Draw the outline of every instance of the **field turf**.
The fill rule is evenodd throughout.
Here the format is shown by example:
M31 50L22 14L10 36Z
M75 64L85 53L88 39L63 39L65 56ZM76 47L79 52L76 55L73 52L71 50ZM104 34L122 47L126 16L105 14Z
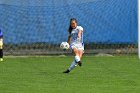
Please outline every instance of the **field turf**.
M105 57L99 57L87 56L83 57L83 66L81 67L77 66L72 72L68 74L64 74L62 73L70 64L72 60L73 62L73 58L72 56L68 57L61 57L54 56L50 57L6 57L4 58L4 62L0 62L0 93L140 93L140 60L135 56L127 56Z

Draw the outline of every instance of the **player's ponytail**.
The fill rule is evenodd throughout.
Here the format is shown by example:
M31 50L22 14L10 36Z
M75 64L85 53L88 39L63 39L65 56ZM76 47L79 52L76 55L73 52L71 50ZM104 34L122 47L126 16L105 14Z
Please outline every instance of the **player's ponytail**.
M77 23L77 20L75 18L71 18L70 21L70 25L68 31L70 35L71 33L73 28L71 26L71 22L74 21Z

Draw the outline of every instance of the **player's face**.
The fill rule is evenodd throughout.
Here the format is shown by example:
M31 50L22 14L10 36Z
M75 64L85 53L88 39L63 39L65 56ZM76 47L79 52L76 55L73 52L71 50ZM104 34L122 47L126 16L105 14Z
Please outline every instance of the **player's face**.
M76 21L72 20L74 21L71 21L71 26L73 29L77 27L77 25Z

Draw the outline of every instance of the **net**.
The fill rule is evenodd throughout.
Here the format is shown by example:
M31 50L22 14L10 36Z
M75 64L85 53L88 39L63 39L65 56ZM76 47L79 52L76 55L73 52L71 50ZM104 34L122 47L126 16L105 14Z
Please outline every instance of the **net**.
M37 55L52 54L63 54L65 51L60 50L59 45L62 42L67 40L68 33L67 30L69 26L69 22L70 18L75 18L78 20L78 24L84 28L84 32L85 54L101 53L122 54L128 54L137 53L138 32L137 25L138 24L137 19L137 0L58 0L2 0L0 2L0 23L1 21L0 27L4 34L4 51L6 55L22 55L33 54ZM70 54L70 51L66 52Z

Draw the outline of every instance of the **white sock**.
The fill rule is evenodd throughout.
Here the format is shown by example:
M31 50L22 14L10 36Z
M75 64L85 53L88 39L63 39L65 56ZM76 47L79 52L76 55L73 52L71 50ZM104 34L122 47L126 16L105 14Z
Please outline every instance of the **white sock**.
M75 61L73 61L68 69L70 71L76 67L74 66L77 66Z
M80 57L79 56L75 56L75 61L78 62L80 61Z

